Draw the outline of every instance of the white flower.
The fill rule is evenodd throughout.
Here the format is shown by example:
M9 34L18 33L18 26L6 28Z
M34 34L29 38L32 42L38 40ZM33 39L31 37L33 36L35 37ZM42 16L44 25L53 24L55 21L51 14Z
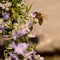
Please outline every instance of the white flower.
M44 60L44 58L39 55L34 55L34 59L39 60Z
M27 16L32 16L30 17L35 18L37 14L34 12L33 12Z
M4 6L3 4L2 9L5 9L5 5Z
M28 34L29 39L30 38L34 38L38 36L35 34L30 33L31 34Z
M17 4L18 7L22 6L20 5L22 4Z
M44 60L44 58L42 57L40 57L40 60Z
M6 2L5 6L7 7L11 7L12 5L12 3L10 2Z
M36 17L34 20L34 22L38 22L39 21Z
M14 23L14 29L17 30L18 30L19 24L18 23Z
M7 10L5 11L9 11L9 8L8 7L4 8Z

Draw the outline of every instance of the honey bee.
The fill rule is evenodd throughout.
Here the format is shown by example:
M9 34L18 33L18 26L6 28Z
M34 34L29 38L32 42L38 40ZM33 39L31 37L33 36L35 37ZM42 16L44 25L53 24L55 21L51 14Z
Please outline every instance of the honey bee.
M39 12L34 12L36 13L36 17L38 20L39 25L42 25L44 19L48 19L46 17L48 16L44 14Z

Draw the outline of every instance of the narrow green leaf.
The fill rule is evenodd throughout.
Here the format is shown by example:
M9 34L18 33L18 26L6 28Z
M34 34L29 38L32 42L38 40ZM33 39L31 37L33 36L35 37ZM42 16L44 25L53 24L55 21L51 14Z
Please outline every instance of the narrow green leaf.
M32 3L28 9L29 12L32 6Z
M18 7L14 8L14 10L18 13L20 13L22 9Z
M29 46L27 50L30 51L32 51L34 49L30 47Z
M13 6L16 7L17 5L17 0L12 0Z
M5 31L4 29L2 32L3 35L6 35L7 33L6 29Z
M27 14L30 10L32 6L32 4L28 7L27 5L26 8L26 9Z
M7 48L7 50L12 50L12 48Z
M26 35L26 39L27 43L29 43L29 39Z

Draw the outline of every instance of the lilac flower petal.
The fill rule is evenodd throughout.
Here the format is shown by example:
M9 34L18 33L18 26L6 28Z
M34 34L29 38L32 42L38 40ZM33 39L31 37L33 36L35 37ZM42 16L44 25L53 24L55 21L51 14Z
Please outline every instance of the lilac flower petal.
M14 37L13 35L13 40L16 40L17 38L16 34Z
M23 48L26 49L27 49L29 45L25 43L23 43Z
M18 36L20 36L21 32L21 30L18 30L17 33Z
M12 43L8 46L11 48L15 48L16 46L16 45L13 40Z
M28 44L24 43L20 43L15 47L14 52L18 54L24 55L25 50L28 48Z
M21 32L21 36L27 34L27 33L25 29L24 28Z
M2 14L5 21L6 20L9 18L9 15L5 12Z
M32 14L31 12L31 17L36 18L37 14L37 12L33 12Z
M29 53L35 55L37 53L33 50Z
M26 29L26 32L30 32L30 30L27 26L25 29Z
M18 46L19 47L23 50L27 49L29 45L25 43L19 43Z
M2 33L2 30L0 30L0 33Z
M26 27L21 31L21 35L24 35L28 33L29 31L30 33L30 29Z
M0 30L0 33L2 33L2 30Z
M14 52L18 54L24 55L24 51L19 47L15 47L15 48Z
M0 30L3 30L3 28L4 27L0 26Z
M12 36L13 40L16 40L18 36L17 32L13 32L15 33L12 33Z
M26 27L30 27L34 25L33 24L31 20L29 20L26 25Z
M11 60L19 60L17 56L13 54L10 54L10 56Z
M38 36L36 34L32 34L32 38L34 38Z

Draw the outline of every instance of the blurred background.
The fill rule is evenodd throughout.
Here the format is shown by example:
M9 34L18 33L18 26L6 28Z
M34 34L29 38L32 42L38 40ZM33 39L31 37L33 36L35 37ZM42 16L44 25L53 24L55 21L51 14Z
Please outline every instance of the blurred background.
M59 51L60 52L60 0L24 0L26 4L30 5L31 4L33 5L31 9L30 12L33 12L33 11L38 11L38 12L41 12L42 14L45 14L47 18L46 20L44 19L44 22L43 22L42 26L39 26L37 23L36 27L35 26L33 32L37 33L38 36L38 35L40 40L42 40L42 43L41 42L37 45L37 50L40 50L38 52L52 52L53 54L50 54L51 55L46 57L46 60L60 60L60 56L58 56L60 53L58 54L57 55L54 53L53 52L58 52ZM41 36L41 39L40 39L40 36ZM41 43L41 44L40 44ZM49 54L48 55L49 55ZM53 56L52 55L53 55Z

